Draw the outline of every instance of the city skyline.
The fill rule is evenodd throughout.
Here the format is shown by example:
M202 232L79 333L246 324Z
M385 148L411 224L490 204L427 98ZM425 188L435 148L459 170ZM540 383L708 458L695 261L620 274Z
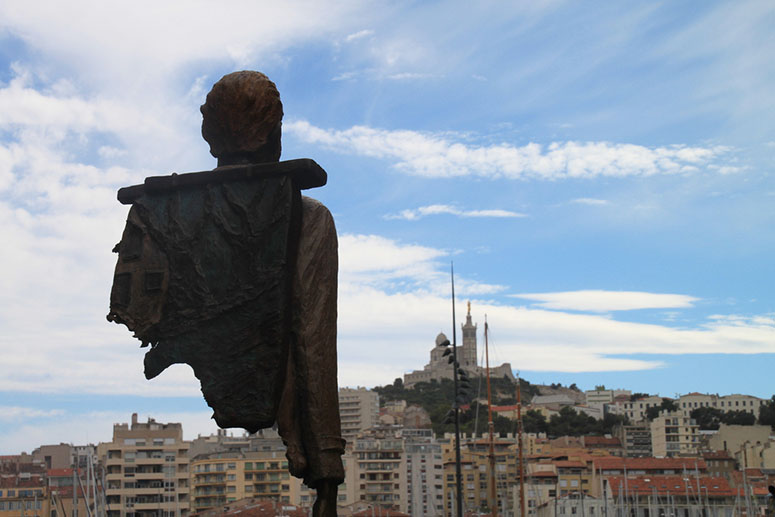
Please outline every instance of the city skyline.
M177 365L150 382L143 378L143 351L125 328L105 321L115 258L110 251L120 238L128 208L116 202L116 190L155 175L211 169L216 165L200 135L199 107L211 85L227 72L243 69L262 70L277 84L284 104L283 159L314 158L329 174L328 185L305 193L326 203L335 217L340 239L339 386L382 386L425 364L437 333L452 335L449 270L455 262L458 326L470 300L481 351L485 314L490 325L491 363L509 363L532 383L574 383L586 390L597 384L671 396L692 391L772 396L768 365L775 359L775 297L771 289L775 187L771 173L775 151L775 67L772 53L775 7L763 1L693 5L544 2L512 5L340 3L329 6L299 2L235 4L217 11L203 4L35 4L11 0L0 5L0 237L6 245L0 255L0 450L58 439L87 443L90 424L118 421L135 411L209 432L216 430L190 368Z

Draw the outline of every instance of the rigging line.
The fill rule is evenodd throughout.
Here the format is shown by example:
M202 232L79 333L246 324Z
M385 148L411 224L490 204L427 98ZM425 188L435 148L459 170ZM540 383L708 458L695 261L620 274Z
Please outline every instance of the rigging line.
M480 371L480 375L478 375L478 383L476 401L477 402L476 406L475 419L473 431L474 436L479 433L478 425L480 404L482 387L482 380L481 369ZM484 360L484 353L482 353L479 364L483 364Z

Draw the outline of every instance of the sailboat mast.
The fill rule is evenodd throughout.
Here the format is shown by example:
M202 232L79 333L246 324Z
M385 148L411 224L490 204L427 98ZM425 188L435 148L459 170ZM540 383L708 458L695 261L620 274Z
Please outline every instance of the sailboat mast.
M489 506L492 517L497 517L497 504L495 468L496 462L494 450L494 426L492 412L492 400L490 376L488 341L488 324L485 314L485 325L484 329L485 343L486 373L487 390L488 412L489 448L488 458L489 462Z
M456 329L455 306L454 271L454 267L452 263L450 268L451 278L452 315L453 337L452 345L453 365L453 379L455 391L454 416L455 442L456 487L456 497L457 517L463 517L463 502L462 479L460 436L460 404L458 401L459 394L458 387L458 376L459 364L457 358Z
M521 381L519 375L517 377L517 414L518 436L518 468L520 488L520 517L526 517L525 508L525 495L524 478L523 455L523 437L521 403Z

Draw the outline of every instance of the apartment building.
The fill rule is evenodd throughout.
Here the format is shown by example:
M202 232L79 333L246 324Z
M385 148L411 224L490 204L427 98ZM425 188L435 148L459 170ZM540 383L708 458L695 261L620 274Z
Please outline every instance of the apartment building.
M624 450L624 456L631 457L648 457L652 456L652 441L651 428L649 422L639 422L638 424L630 425L620 425L614 428L613 434L619 439Z
M254 497L274 500L280 503L291 504L299 504L301 480L290 476L284 447L273 447L268 450L258 450L238 452L217 452L199 455L191 460L191 479L190 494L192 511L199 512L221 506L248 497Z
M430 429L403 429L402 436L405 440L407 499L407 512L413 517L419 517L429 515L441 515L443 511L443 499L444 479L442 449L440 444L436 442Z
M462 497L464 511L474 512L488 508L488 504L490 485L489 446L488 440L482 439L465 443L461 451ZM507 511L513 511L512 502L510 495L512 486L517 483L517 458L516 447L513 441L496 440L494 445L496 494L497 503L499 507ZM456 514L456 479L454 455L452 449L448 449L444 459L444 515L450 517Z
M743 449L748 444L764 444L770 442L772 433L770 426L762 425L755 425L749 426L721 424L718 431L712 435L708 441L708 446L710 450L717 451L727 451L733 456ZM741 464L745 465L745 460Z
M146 422L139 422L136 412L132 417L131 424L113 424L113 441L99 444L97 448L98 454L106 470L106 499L109 506L108 517L169 517L186 516L189 512L189 466L188 451L190 443L183 440L181 423L160 423L151 418Z
M0 517L18 517L34 515L51 515L50 510L45 468L41 464L23 463L7 463L0 460ZM12 457L0 457L1 460Z
M408 505L406 476L407 472L405 448L403 439L393 433L375 429L365 435L360 436L354 440L353 449L355 476L355 493L357 501L364 501L375 505L397 509L402 512L406 512Z
M645 421L647 420L646 412L649 408L661 406L664 397L656 396L646 396L633 401L622 402L623 408L623 414L629 418L630 422L635 423Z
M680 411L663 411L650 423L652 442L652 452L655 457L695 456L699 455L699 427L696 421L686 416Z
M758 418L760 407L767 402L767 400L748 395L738 394L734 394L722 396L715 394L704 394L693 392L679 397L676 402L680 410L688 417L693 410L702 407L708 407L718 409L724 412L735 411L744 411L753 414Z
M347 440L353 439L362 431L369 429L378 425L379 413L379 395L374 391L359 387L355 389L351 388L339 388L339 400L340 418L343 437Z
M631 394L631 390L613 389L606 389L601 387L600 389L590 390L585 391L585 403L589 406L593 406L607 404L613 404L615 399L620 396L625 395L629 397Z

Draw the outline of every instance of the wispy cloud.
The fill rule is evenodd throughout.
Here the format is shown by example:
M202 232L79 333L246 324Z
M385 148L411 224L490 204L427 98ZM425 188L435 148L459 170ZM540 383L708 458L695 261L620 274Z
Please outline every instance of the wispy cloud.
M383 217L387 220L398 219L413 221L428 216L446 214L466 218L517 218L526 217L526 215L521 213L499 209L471 210L462 210L449 205L435 204L412 209L407 209L395 214L388 214Z
M388 79L397 80L406 80L425 79L429 78L434 77L434 74L423 73L415 72L401 72L397 73L389 74L385 77Z
M48 418L64 414L64 410L54 409L40 409L27 407L13 406L0 406L0 421L13 421L19 419Z
M611 204L608 200L593 198L576 198L571 201L571 203L578 204L593 206L601 206Z
M574 291L542 293L524 293L512 295L512 297L537 301L537 306L548 309L599 312L669 308L690 308L699 299L688 295L625 291L584 290Z
M374 35L374 31L369 29L366 29L350 34L345 37L345 41L349 43L350 42L365 38Z
M531 143L521 146L506 144L483 146L473 146L454 140L449 134L442 135L406 130L387 130L355 125L347 130L328 130L317 127L304 120L296 120L285 123L283 130L306 143L319 145L337 152L391 160L397 169L410 174L429 177L451 177L471 175L489 178L534 179L554 180L573 178L643 176L692 172L712 164L731 149L723 146L695 147L680 145L654 147L606 142L556 142L546 145Z

